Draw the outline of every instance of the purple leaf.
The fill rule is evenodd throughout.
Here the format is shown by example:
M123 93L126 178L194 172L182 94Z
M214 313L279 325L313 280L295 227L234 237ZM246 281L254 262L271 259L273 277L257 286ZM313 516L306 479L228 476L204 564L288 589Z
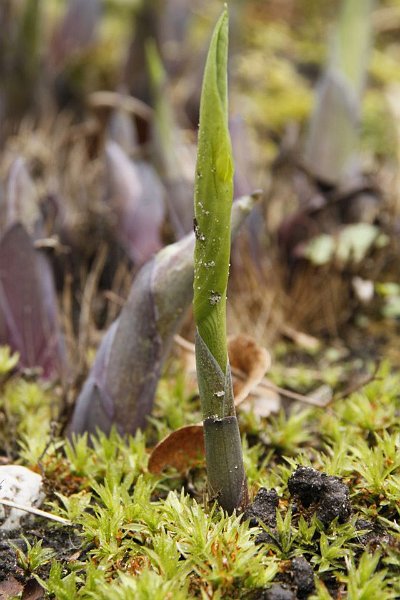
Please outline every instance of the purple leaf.
M108 135L111 141L118 143L122 150L129 156L137 149L138 143L138 134L133 122L132 115L121 108L117 107L112 112L109 119L107 129Z
M7 230L0 240L0 343L8 345L20 354L20 366L27 368L40 367L45 378L62 375L65 368L65 354L62 337L57 316L57 303L52 274L50 266L45 255L35 249L32 240L22 225L18 223Z
M163 246L160 233L165 211L163 197L163 190L158 178L151 166L143 162L132 162L117 143L111 141L106 144L106 156L110 198L110 202L115 211L117 218L117 236L131 258L138 265L142 264Z
M111 428L114 418L114 406L112 398L107 392L106 377L107 366L108 366L116 332L119 324L119 318L109 328L107 332L103 338L96 356L94 364L87 379L86 380L77 401L72 419L69 425L69 431L75 433L87 431L94 434L97 428L108 434Z
M78 398L73 416L68 429L69 434L96 431L96 427L107 433L115 423L120 433L132 433L145 426L147 417L151 413L156 389L164 361L176 332L179 328L193 295L193 264L194 234L190 233L178 242L166 247L143 266L135 278L128 298L117 320L108 331L103 340L88 378ZM245 197L234 203L232 214L232 230L235 234L255 203L256 197Z

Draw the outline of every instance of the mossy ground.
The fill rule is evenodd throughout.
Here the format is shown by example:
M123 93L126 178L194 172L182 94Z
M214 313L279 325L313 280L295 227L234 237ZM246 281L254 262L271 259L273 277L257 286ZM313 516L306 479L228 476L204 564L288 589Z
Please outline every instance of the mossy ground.
M97 438L91 447L84 436L71 443L53 434L57 403L56 390L46 390L38 383L14 376L3 382L0 403L2 430L0 444L3 460L18 462L43 473L47 495L45 509L70 519L72 526L62 526L39 518L29 522L23 530L1 540L0 579L13 575L24 584L35 579L51 598L147 599L184 598L343 598L372 600L400 597L400 531L398 523L400 508L399 398L400 376L389 364L383 364L372 382L349 396L335 401L326 410L292 405L273 417L262 419L251 413L241 414L245 464L252 498L260 488L275 489L279 500L274 526L241 519L240 515L228 516L207 502L205 470L201 467L179 474L171 472L156 477L147 471L149 447L175 427L198 420L199 403L184 375L166 377L160 386L155 414L146 432L125 440L115 433ZM317 502L304 507L299 498L289 493L288 481L299 464L342 479L349 489L351 515L325 524L318 519ZM294 574L297 557L303 557L314 571L315 591L304 594Z
M239 515L228 516L207 502L205 467L193 468L182 474L169 472L157 477L147 471L149 450L169 432L182 425L199 422L201 413L196 391L179 362L165 376L158 389L157 404L146 432L125 440L116 434L101 436L90 446L85 436L68 443L61 434L66 414L63 389L38 383L34 374L10 375L17 361L0 350L0 463L20 463L43 474L46 492L45 510L68 518L73 525L65 527L40 518L26 522L22 530L0 537L0 598L12 576L17 581L8 597L39 598L39 592L60 599L129 599L244 598L255 599L291 598L373 600L400 597L400 428L399 424L400 384L398 343L399 289L384 292L392 321L374 323L364 314L354 334L359 342L357 356L349 355L343 344L312 355L288 351L287 345L274 348L275 366L271 375L276 383L305 393L324 381L337 389L353 388L353 393L338 395L327 409L307 408L298 404L285 405L280 414L264 419L250 412L239 414L250 494L253 499L260 488L275 489L278 502L275 518L266 525L243 521ZM245 117L256 151L249 178L253 186L269 189L272 164L278 155L289 124L305 130L313 101L313 90L326 56L327 20L334 22L337 3L309 1L291 2L246 2L240 29L244 45L232 62L231 95L234 111ZM387 92L400 80L398 30L395 20L399 0L382 0L375 22L375 41L362 116L361 147L387 198L382 209L383 223L398 214L398 159L395 121L387 107ZM45 182L57 179L69 211L86 206L86 196L94 201L103 198L99 161L90 162L83 149L89 138L77 140L66 153L63 146L65 123L51 128L47 119L32 132L26 121L10 145L35 165L35 181L44 189L54 189ZM257 275L252 289L246 268L229 299L238 302L238 330L256 335L264 343L281 336L279 320L319 336L322 327L309 328L301 313L325 287L331 297L331 288L320 278L313 289L306 280L303 306L294 298L284 312L275 285L281 266L273 261L264 286ZM129 39L130 9L124 1L108 0L99 45L90 52L72 57L65 74L78 101L94 89L115 89ZM288 481L299 465L342 479L349 491L351 515L323 524L318 519L318 502L304 506L289 490ZM186 71L195 71L192 60L201 54L213 18L209 9L218 13L221 4L211 0L200 3L205 17L188 36ZM289 210L292 197L286 189L277 187L267 221L272 233ZM377 287L398 282L398 245L379 280ZM377 355L391 358L363 388L364 363ZM306 591L298 576L305 559L313 572L315 591ZM93 239L97 250L99 237L85 233L99 230L90 218L81 235L86 257L88 240ZM63 4L54 0L46 3L47 23ZM374 341L383 335L393 337L389 348L377 348ZM10 160L7 154L1 160L0 171L4 181ZM350 317L341 320L338 310L333 316L347 329ZM81 351L87 359L96 349L86 347ZM68 398L76 399L76 390L68 389ZM340 271L335 278L343 283L345 272ZM389 8L390 23L381 24ZM347 308L349 296L338 294ZM278 301L268 303L270 290ZM352 382L351 373L362 374ZM365 371L374 373L372 363Z

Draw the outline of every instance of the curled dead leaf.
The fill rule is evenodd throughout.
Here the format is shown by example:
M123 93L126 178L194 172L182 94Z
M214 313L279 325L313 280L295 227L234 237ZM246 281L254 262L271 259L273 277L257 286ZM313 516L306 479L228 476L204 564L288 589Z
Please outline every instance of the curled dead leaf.
M252 337L244 335L239 335L229 338L228 343L228 350L234 381L235 405L240 405L257 386L262 380L265 373L270 367L271 359L267 350L258 345ZM148 466L149 471L153 473L160 473L167 467L173 467L182 472L204 460L204 447L203 424L184 426L171 433L154 448L150 456ZM176 336L176 341L185 347L186 351L192 352L192 345ZM271 412L270 408L263 407L267 415Z
M247 397L262 381L265 374L269 369L271 364L271 358L269 352L264 348L258 345L252 337L244 335L235 335L228 338L228 352L233 379L233 383L235 400L235 405L239 406ZM175 342L179 347L185 362L186 370L190 373L195 373L196 366L195 357L195 345L178 335L174 335Z
M264 348L258 345L252 337L245 335L237 335L229 338L228 343L228 353L233 376L234 376L234 387L235 405L239 406L256 387L262 380L265 374L269 370L271 363L271 358L269 352Z
M205 453L204 445L203 424L196 424L182 427L171 433L156 445L149 458L148 467L149 472L157 474L161 472L167 467L172 467L181 473L190 467L203 462Z
M278 413L281 407L281 399L279 393L271 389L269 389L262 387L264 388L258 388L255 393L251 393L240 406L240 411L247 412L251 412L258 417L264 418L268 417L272 413Z

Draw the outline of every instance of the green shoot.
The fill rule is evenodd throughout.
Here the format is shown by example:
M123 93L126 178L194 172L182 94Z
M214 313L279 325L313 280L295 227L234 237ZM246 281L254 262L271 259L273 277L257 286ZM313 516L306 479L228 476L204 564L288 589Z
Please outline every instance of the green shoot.
M226 296L229 268L230 246L230 225L233 190L233 163L228 124L227 78L228 38L228 16L226 8L216 25L211 41L205 68L201 98L198 152L196 171L194 228L196 237L194 287L194 313L196 325L196 358L199 387L203 413L208 481L211 498L217 499L221 506L230 513L246 501L247 495L240 437L235 411L226 339Z
M216 26L211 42L205 69L201 100L198 151L196 170L195 203L195 232L197 241L195 251L194 313L199 333L224 373L227 363L226 326L226 293L228 278L230 247L230 217L233 192L233 161L228 127L227 104L227 80L228 16L225 10Z

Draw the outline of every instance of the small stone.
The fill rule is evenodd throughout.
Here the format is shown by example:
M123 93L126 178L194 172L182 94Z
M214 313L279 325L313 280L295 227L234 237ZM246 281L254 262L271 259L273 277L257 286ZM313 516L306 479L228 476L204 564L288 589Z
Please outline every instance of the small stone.
M42 477L38 474L25 467L18 465L6 465L0 467L0 498L6 500L31 508L40 506L43 501L45 496L42 486ZM19 529L21 520L29 515L29 513L18 509L5 506L0 504L0 529L7 531Z

